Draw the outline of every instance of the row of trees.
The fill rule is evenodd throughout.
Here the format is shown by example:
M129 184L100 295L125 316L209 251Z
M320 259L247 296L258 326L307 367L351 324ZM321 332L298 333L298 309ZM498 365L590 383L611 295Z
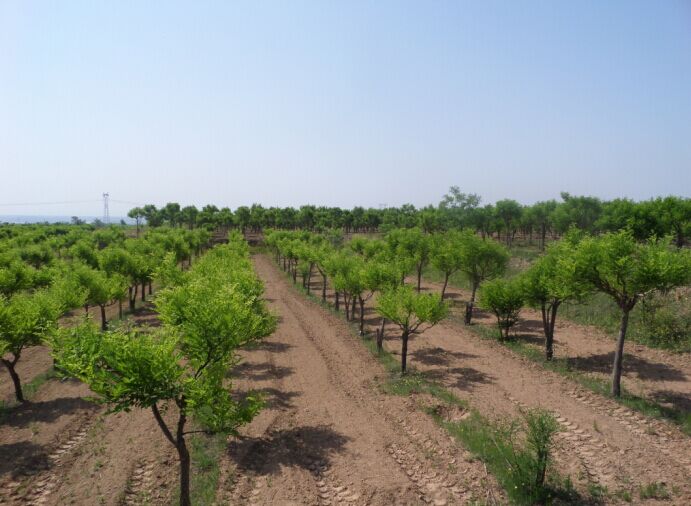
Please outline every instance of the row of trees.
M481 196L463 193L456 187L452 187L438 205L418 209L411 205L380 209L356 207L351 210L332 207L306 205L299 208L265 208L259 204L238 207L234 210L208 205L199 210L193 206L182 207L176 203L169 203L160 209L152 205L132 209L128 215L137 221L137 229L144 221L154 227L164 225L193 228L200 227L259 231L270 228L317 231L337 228L347 232L370 232L417 227L428 233L447 230L469 228L484 236L498 237L509 246L517 236L537 241L543 249L548 238L558 238L573 227L588 233L614 232L627 227L637 240L671 235L679 248L685 244L691 232L691 199L676 197L659 198L638 202L627 199L604 201L594 197L561 194L561 201L549 200L525 206L508 198L483 206Z
M40 344L57 329L59 318L72 309L83 307L88 314L89 307L99 307L101 317L101 329L105 330L108 325L106 306L118 302L120 318L123 313L122 302L128 300L130 311L134 309L137 296L145 301L147 292L152 294L152 280L157 269L167 259L177 264L191 261L192 256L208 243L209 233L203 230L191 232L167 229L153 230L140 239L127 239L122 231L114 228L93 232L87 227L68 230L51 227L31 227L6 236L0 242L0 359L7 369L14 383L16 400L20 402L25 400L16 367L25 348Z
M150 409L164 436L177 450L180 466L180 505L190 506L190 455L187 441L190 434L197 432L235 434L239 426L250 421L262 406L261 396L251 393L239 399L231 395L227 371L237 361L236 350L243 345L270 334L275 329L275 318L268 313L262 296L263 285L253 272L246 243L239 234L232 234L228 244L215 247L188 271L181 271L172 251L155 274L163 288L154 300L163 325L157 330L99 332L90 322L58 332L50 340L55 360L61 371L86 383L102 402L108 404L113 411L127 411L133 408Z
M377 330L377 345L381 350L386 323L391 322L400 328L402 340L402 373L406 372L408 339L442 320L448 314L448 307L444 300L444 290L441 295L421 293L421 280L424 269L429 265L434 265L445 274L444 289L452 273L462 271L471 281L474 294L482 283L502 274L510 257L505 248L494 241L485 241L470 231L454 231L443 234L428 235L418 228L392 230L382 239L355 238L344 245L333 235L328 236L302 231L268 231L265 235L266 244L274 251L276 260L291 276L295 283L300 275L303 287L310 291L312 276L321 276L321 298L325 301L329 282L334 290L334 305L336 310L344 310L346 319L359 321L360 334L364 333L364 320L367 302L377 293L376 309L382 317L381 327ZM473 295L465 311L470 324L474 300ZM412 274L416 280L413 285L406 284L406 278Z
M624 346L630 314L636 304L657 291L668 291L676 287L688 284L691 279L691 251L674 249L669 241L659 240L637 241L630 230L596 236L585 236L581 233L570 233L562 240L551 245L547 250L527 271L512 279L498 279L485 285L481 291L481 305L495 314L501 337L505 339L509 338L509 330L518 320L519 312L524 305L532 306L541 312L545 342L545 353L548 360L552 359L555 324L559 307L566 301L580 301L594 292L601 292L611 297L621 312L620 327L615 349L612 371L611 394L617 397L621 395L621 379Z
M312 276L317 273L322 277L322 299L326 300L327 282L334 290L334 304L337 311L343 305L347 319L354 319L359 311L360 333L364 332L365 303L378 293L376 309L383 318L381 328L377 330L377 343L381 347L386 320L396 323L402 331L402 370L405 370L408 337L439 321L446 313L444 298L449 278L458 271L468 280L472 291L465 305L465 324L471 324L476 295L479 291L481 306L495 314L502 339L508 339L522 307L529 305L540 310L543 321L546 359L552 360L555 324L559 307L566 301L580 301L594 292L602 292L612 297L623 313L612 372L612 394L619 397L624 344L630 312L637 302L656 291L667 290L688 283L691 275L691 256L688 250L675 248L668 240L637 241L630 229L591 237L575 229L550 247L526 272L512 279L504 278L509 258L508 250L498 242L485 240L469 230L429 234L418 228L392 230L381 239L354 238L343 246L334 237L306 232L271 231L266 234L266 241L285 270L290 272L295 283L301 275L303 285L309 292ZM430 264L445 276L440 295L430 299L430 294L420 294L422 272ZM411 275L416 280L408 287L405 280Z

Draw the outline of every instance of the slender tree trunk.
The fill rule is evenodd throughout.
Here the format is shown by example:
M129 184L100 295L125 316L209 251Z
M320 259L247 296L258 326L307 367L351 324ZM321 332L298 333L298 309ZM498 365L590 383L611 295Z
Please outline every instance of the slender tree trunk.
M475 300L477 288L477 283L473 283L470 301L466 305L466 309L465 313L464 322L467 326L471 323L473 308Z
M322 274L323 281L322 288L322 301L325 302L326 300L326 296L327 280L327 276L324 274Z
M123 308L122 299L118 299L118 309L119 319L122 320L123 316Z
M146 282L142 282L141 291L141 301L144 302L146 301Z
M445 296L445 292L448 284L448 282L450 275L449 273L445 273L445 277L444 282L441 293L441 300L443 301Z
M107 307L103 304L100 305L101 325L101 330L106 332L107 328L106 309L106 308Z
M130 311L134 311L135 309L136 299L138 291L138 284L136 284L132 287L129 287L129 305Z
M190 477L191 461L184 437L184 435L178 437L178 443L177 448L180 464L180 506L191 506L190 487Z
M335 310L338 311L340 310L339 301L340 303L340 296L338 291L336 289L335 294Z
M626 308L622 310L622 315L616 349L615 351L612 378L612 387L611 392L613 396L620 397L621 393L621 378L623 359L624 345L628 323L630 309Z
M382 351L383 349L383 343L385 332L385 327L386 319L382 318L381 326L377 331L377 347L378 351Z
M309 270L307 278L307 294L310 295L311 284L311 280L313 268L313 264L310 264Z
M296 284L297 274L297 262L295 262L293 266L292 277L293 283Z
M357 298L354 294L351 298L351 319L355 320L356 310Z
M359 332L362 337L364 334L364 300L362 297L358 297L359 301L360 309L360 327Z
M402 336L402 344L401 373L404 374L406 373L407 361L407 355L408 341L409 335L407 330L404 330Z
M0 359L7 369L12 379L15 391L15 397L18 402L25 402L20 378L15 369L15 366L19 358L16 354L12 361L4 359Z
M417 292L420 293L421 289L421 279L423 266L422 262L418 264L417 269Z

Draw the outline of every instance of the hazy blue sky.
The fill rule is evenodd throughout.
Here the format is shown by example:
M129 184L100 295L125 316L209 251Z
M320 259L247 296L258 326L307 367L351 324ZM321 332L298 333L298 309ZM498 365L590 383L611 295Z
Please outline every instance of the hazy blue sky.
M691 2L683 0L494 2L386 1L102 2L1 0L0 13L0 214L100 214L98 202L59 206L7 206L11 203L96 200L106 190L116 201L237 205L248 204L369 206L437 203L450 184L482 195L487 203L506 196L526 203L558 196L560 192L641 199L662 194L691 195ZM116 215L131 206L113 203L110 211Z

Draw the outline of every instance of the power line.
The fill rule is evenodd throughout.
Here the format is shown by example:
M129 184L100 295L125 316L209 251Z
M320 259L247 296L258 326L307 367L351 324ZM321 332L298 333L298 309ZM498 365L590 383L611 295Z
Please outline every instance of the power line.
M29 206L52 205L60 205L77 204L88 203L101 202L100 198L95 200L88 200L66 201L42 202L33 202L11 203L0 203L0 206L6 207L21 206Z

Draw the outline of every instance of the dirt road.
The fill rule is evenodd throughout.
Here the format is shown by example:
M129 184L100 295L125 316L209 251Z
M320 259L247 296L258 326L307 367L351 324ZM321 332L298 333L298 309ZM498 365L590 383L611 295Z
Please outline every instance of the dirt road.
M286 278L268 257L255 256L255 269L265 283L270 307L281 319L276 333L256 349L243 353L245 361L234 373L237 387L264 391L269 406L243 432L244 437L232 443L224 460L225 482L230 482L219 494L219 500L243 504L362 504L377 505L433 503L438 505L467 502L470 498L501 501L501 494L480 463L474 462L416 406L425 399L395 397L379 393L378 384L382 381L383 369L369 354L343 321L301 295L291 287Z

